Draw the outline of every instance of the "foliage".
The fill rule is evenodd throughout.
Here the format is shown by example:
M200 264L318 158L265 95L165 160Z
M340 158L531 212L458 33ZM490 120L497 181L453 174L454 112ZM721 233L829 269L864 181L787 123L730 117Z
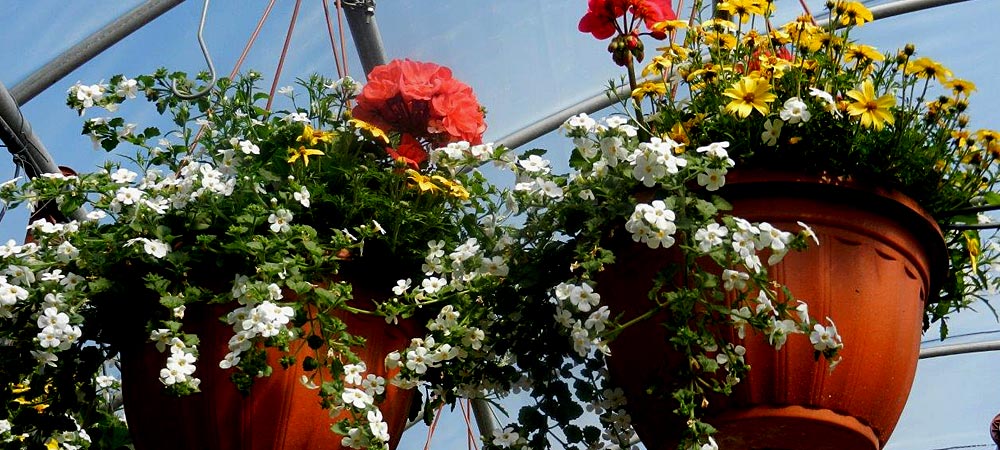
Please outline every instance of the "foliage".
M821 26L805 15L779 28L770 23L775 2L759 0L720 1L715 11L696 0L691 21L677 20L667 0L591 0L578 29L599 39L612 39L607 51L627 72L631 97L620 99L624 113L598 121L582 114L569 119L560 130L573 142L567 174L554 173L543 149L524 152L513 167L519 178L513 196L524 221L510 269L521 301L538 305L538 315L555 320L531 338L510 329L508 343L531 382L533 403L520 411L518 420L487 441L490 448L542 448L552 438L571 448L631 448L633 437L623 395L603 371L606 358L614 358L614 337L643 320L664 328L678 356L676 379L671 385L649 387L678 417L682 449L717 449L713 427L702 420L710 398L729 394L748 369L740 339L752 333L765 336L777 350L789 339L808 339L818 356L835 366L843 345L832 318L811 318L808 306L768 277L768 269L789 252L821 244L806 223L787 231L729 215L730 205L719 193L732 169L784 171L881 186L910 195L940 223L951 258L947 280L926 307L927 323L944 320L950 314L968 307L996 282L988 275L998 251L993 239L961 228L989 220L976 212L997 203L995 158L1000 155L996 132L968 130L968 98L975 87L908 47L896 54L883 55L850 39L852 30L873 17L858 1L828 1L827 25ZM672 262L649 280L649 299L637 315L611 309L601 299L618 296L606 279L626 255L648 251ZM641 36L667 40L641 71L635 65L647 55ZM583 411L568 406L575 399L600 416L603 431L581 421ZM620 90L613 82L609 96Z
M120 149L126 164L112 161L96 172L73 175L49 174L20 184L8 183L1 188L3 200L67 219L81 208L86 220L34 221L28 228L33 241L18 246L13 240L0 248L5 268L0 306L3 374L2 440L10 448L109 448L123 434L118 402L99 394L118 385L108 381L107 361L141 341L167 355L159 377L166 390L181 396L199 390L198 366L215 365L230 372L236 388L247 392L256 378L298 364L310 375L302 383L315 389L348 447L385 448L390 436L377 405L384 399L385 384L405 382L371 373L352 351L363 342L341 319L345 314L385 316L387 327L416 321L443 335L439 341L414 339L419 358L404 353L400 363L409 370L406 384L426 386L463 384L433 371L443 363L496 369L506 363L489 350L495 339L474 326L488 314L479 304L505 277L504 234L490 228L497 218L496 191L475 167L505 151L478 142L485 127L482 110L469 87L453 79L448 68L407 60L390 62L389 69L407 74L377 86L384 95L377 99L349 78L333 81L316 75L300 82L305 98L284 87L291 109L271 112L260 105L269 97L255 87L260 76L252 72L236 80L222 79L210 96L189 101L172 94L169 84L190 85L184 74L161 71L134 79L115 75L108 84L77 85L70 89L68 104L82 113L96 106L114 112L120 104L141 94L177 127L166 134L154 127L141 128L121 118L87 119L82 130L107 151ZM234 328L228 355L221 361L199 361L199 337L185 328L185 318L222 310L220 319ZM405 132L382 120L379 127L352 117L351 107L357 96L358 108L389 102L412 111Z

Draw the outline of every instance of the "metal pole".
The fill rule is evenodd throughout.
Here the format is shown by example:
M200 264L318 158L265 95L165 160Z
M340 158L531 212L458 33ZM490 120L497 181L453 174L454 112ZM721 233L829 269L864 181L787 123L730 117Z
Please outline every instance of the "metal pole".
M24 118L17 104L4 84L0 81L0 138L14 157L16 163L22 163L29 177L35 177L43 173L60 173L60 170L43 144L33 132L29 123ZM84 209L78 209L71 214L71 218L81 221L86 219Z
M919 359L923 359L961 354L992 351L1000 351L1000 340L995 341L981 342L947 345L920 349Z
M485 399L471 399L471 406L481 435L487 438L491 438L496 435L496 430L497 428L492 416L489 404Z
M17 84L9 91L17 101L17 105L23 105L74 70L135 31L185 0L148 0L81 41L52 60Z
M374 67L387 64L387 58L375 17L375 0L357 0L355 1L343 1L342 3L351 33L362 64L363 69L366 76Z

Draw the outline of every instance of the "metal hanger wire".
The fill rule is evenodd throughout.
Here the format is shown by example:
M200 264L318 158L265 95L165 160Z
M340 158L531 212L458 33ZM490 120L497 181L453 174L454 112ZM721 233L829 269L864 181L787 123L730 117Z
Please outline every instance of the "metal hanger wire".
M204 0L197 36L200 47L207 64L210 77L206 87L199 91L186 94L179 91L176 80L173 80L171 87L173 94L180 98L187 100L191 100L202 97L210 93L215 86L216 78L216 70L215 68L203 36L203 32L210 0Z

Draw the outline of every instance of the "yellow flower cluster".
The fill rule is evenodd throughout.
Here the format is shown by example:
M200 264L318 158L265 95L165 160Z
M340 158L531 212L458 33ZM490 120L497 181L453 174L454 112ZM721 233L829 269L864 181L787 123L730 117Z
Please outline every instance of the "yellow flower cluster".
M463 200L468 200L470 196L469 192L459 183L439 175L426 176L412 169L407 169L406 173L412 183L410 187L416 187L422 192L443 192L456 198Z

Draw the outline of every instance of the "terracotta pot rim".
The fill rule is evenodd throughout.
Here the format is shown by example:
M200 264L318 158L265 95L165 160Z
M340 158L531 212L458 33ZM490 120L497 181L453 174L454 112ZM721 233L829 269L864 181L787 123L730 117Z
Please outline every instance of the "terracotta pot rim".
M726 199L750 196L762 190L777 191L788 197L821 198L834 202L860 205L859 199L867 199L865 203L873 210L905 218L902 222L918 236L929 258L930 264L928 302L935 303L937 293L947 277L949 264L948 251L942 230L935 219L917 202L903 193L877 184L844 177L836 177L825 174L810 174L794 172L756 169L752 170L733 170L727 176L727 183L719 192Z

